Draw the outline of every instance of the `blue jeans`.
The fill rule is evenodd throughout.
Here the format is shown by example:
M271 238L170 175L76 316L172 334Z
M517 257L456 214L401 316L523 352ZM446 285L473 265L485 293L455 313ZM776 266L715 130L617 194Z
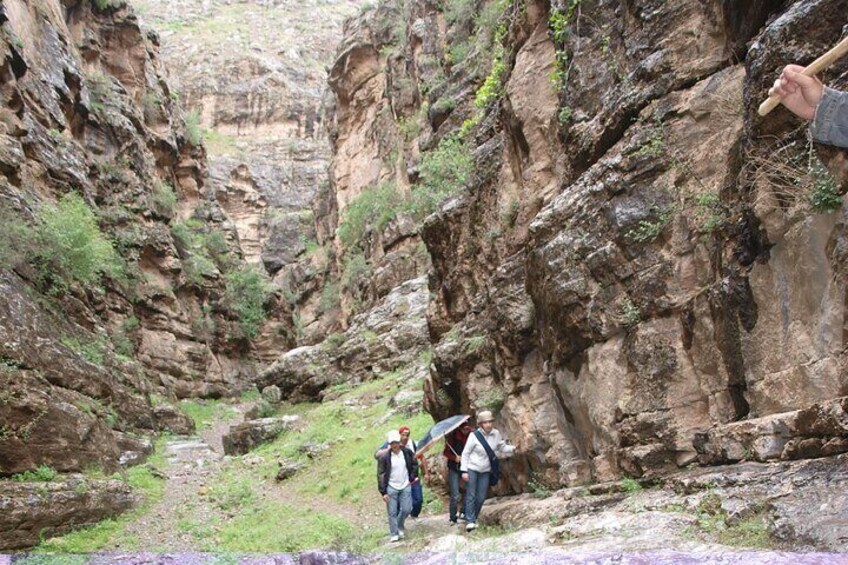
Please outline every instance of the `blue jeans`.
M396 489L387 485L387 493L389 497L387 508L390 534L394 536L398 535L399 531L404 529L404 522L406 518L410 513L412 507L411 488L409 485L401 490Z
M490 472L480 472L468 470L469 479L466 488L465 513L468 524L476 523L479 514L486 499L489 482Z
M459 501L461 494L460 490L461 480L461 473L458 468L449 464L448 467L448 482L450 495L449 504L449 516L451 522L456 522L458 518Z
M423 502L423 490L420 478L411 484L411 497L412 501L411 514L412 518L417 518L422 510Z

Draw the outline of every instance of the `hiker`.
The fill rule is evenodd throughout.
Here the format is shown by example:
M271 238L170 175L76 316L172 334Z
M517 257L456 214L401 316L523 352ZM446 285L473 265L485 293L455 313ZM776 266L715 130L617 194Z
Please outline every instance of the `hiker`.
M797 65L787 65L769 91L769 95L777 94L781 96L781 104L800 118L811 121L809 128L814 140L818 142L848 148L848 93L823 86L819 78L806 76L800 73L805 68Z
M460 470L461 456L469 435L473 432L473 427L466 421L445 437L445 447L443 451L443 455L447 460L448 483L450 495L449 504L449 513L450 525L456 525L459 518L464 518L464 512L461 512L458 517L458 511L461 507L460 503L461 487L461 474Z
M499 431L494 428L494 417L489 410L479 412L477 416L477 421L479 428L469 435L461 456L461 464L462 480L467 482L465 501L466 531L472 531L477 528L476 521L486 499L488 488L492 479L493 465L497 465L497 458L505 458L511 456L515 449L503 440Z
M413 518L418 518L423 506L423 490L420 478L416 475L415 479L412 483L412 510L410 516ZM401 446L410 450L415 454L418 446L415 441L411 439L411 431L409 427L404 425L399 428L400 440ZM425 480L429 483L431 478L426 462L421 454L415 457L419 460L421 470L423 471ZM378 459L389 450L389 443L384 443L375 453L374 457Z
M417 478L418 468L414 454L407 448L401 446L399 432L393 429L387 433L387 442L389 449L378 459L378 489L387 505L387 510L391 542L396 542L405 537L404 523L412 508L411 482Z

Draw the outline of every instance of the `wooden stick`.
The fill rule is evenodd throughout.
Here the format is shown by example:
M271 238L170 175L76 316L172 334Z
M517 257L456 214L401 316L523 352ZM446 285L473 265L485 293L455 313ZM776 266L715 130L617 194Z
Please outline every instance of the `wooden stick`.
M835 46L802 70L802 74L808 76L816 75L825 69L848 52L848 36ZM760 116L764 116L780 104L781 96L774 94L764 101L759 107L758 112Z

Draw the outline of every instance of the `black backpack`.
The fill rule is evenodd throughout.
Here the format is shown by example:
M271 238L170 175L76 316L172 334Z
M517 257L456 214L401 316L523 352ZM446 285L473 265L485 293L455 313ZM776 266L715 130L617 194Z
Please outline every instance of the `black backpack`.
M499 481L500 475L499 460L492 450L479 429L474 432L479 442L485 450L489 459L491 468L489 479L489 486L495 486Z

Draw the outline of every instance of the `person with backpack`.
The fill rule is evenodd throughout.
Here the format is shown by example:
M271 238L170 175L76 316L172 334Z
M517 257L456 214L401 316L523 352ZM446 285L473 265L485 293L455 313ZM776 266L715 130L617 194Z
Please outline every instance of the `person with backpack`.
M461 456L460 468L462 473L462 480L467 482L465 501L466 531L471 532L477 528L476 522L486 498L489 486L495 486L499 479L499 458L505 458L510 456L514 453L515 447L509 445L503 440L499 431L494 428L494 417L491 411L485 410L476 415L479 428L469 435Z
M410 514L412 507L411 483L417 478L418 466L413 452L401 445L401 438L399 432L395 430L390 430L387 435L388 450L378 458L378 489L387 507L390 536L390 542L396 542L405 537L404 524L406 517Z

